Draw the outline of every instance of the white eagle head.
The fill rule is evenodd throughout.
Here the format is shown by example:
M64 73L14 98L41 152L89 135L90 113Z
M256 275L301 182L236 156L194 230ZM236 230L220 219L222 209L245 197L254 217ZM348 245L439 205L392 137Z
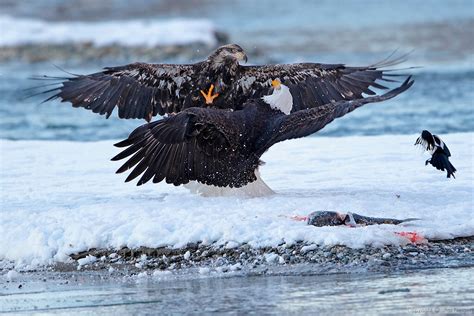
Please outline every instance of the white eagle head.
M244 51L239 45L235 44L227 44L216 49L208 58L211 63L217 66L223 65L226 61L233 61L236 63L243 61L247 62L247 56Z
M293 99L289 89L286 85L282 84L281 83L280 79L276 78L278 79L272 80L273 92L272 94L262 97L265 102L270 105L271 108L279 110L285 114L289 115L293 107Z

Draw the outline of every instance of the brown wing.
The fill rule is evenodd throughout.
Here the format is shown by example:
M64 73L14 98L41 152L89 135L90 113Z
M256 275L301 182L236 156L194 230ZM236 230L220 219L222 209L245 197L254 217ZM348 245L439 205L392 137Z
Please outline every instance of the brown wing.
M128 147L111 160L120 160L132 156L116 172L120 173L133 168L126 181L130 181L141 175L137 185L141 185L153 179L154 184L164 180L175 185L185 184L192 180L211 185L238 187L255 180L254 169L244 169L244 158L236 147L236 138L240 133L238 124L233 124L229 117L233 114L226 111L208 109L190 108L171 117L144 125L138 128L129 135L128 139L116 144L117 147Z
M390 99L405 91L413 85L414 81L409 76L400 86L380 96L375 96L349 101L342 101L331 103L315 108L303 110L282 117L279 129L272 139L264 146L264 150L268 149L269 147L278 142L290 139L305 137L318 131L335 119L341 117L357 108L369 103L378 102Z
M353 100L362 98L366 95L376 95L370 88L385 89L388 88L379 82L387 82L394 81L390 77L399 75L389 73L390 70L381 69L398 64L402 59L386 61L373 65L364 67L350 67L343 64L331 64L309 63L254 66L241 66L241 77L234 84L235 93L242 95L249 95L253 97L259 97L270 93L272 79L279 78L281 82L289 87L292 94L294 103L292 112L316 107L333 102L345 100Z
M61 86L44 92L56 92L48 100L59 98L64 102L69 101L75 107L82 107L105 116L108 118L116 108L118 108L118 117L123 118L136 118L149 120L154 116L158 114L162 115L166 113L179 112L191 94L195 80L195 67L199 65L183 65L135 63L123 66L107 68L103 71L87 75L76 75L61 82Z

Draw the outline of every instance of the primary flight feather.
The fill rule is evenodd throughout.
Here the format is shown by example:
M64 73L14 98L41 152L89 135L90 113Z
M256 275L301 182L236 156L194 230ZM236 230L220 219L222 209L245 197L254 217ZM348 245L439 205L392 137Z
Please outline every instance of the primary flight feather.
M48 100L57 98L64 102L71 102L74 107L81 107L108 117L117 109L119 118L134 118L151 120L153 116L179 112L187 108L196 107L206 107L239 110L247 100L264 96L271 92L273 79L278 79L288 87L293 97L293 112L316 107L332 102L354 100L376 94L370 88L386 89L382 81L391 81L390 76L397 76L381 69L399 63L402 59L388 60L374 65L363 67L351 67L340 64L305 63L252 66L241 65L240 61L247 61L247 55L239 45L231 44L217 48L206 60L193 64L159 64L137 63L116 67L108 67L103 71L87 75L75 75L63 78L52 78L61 80L58 86L43 92L53 94Z

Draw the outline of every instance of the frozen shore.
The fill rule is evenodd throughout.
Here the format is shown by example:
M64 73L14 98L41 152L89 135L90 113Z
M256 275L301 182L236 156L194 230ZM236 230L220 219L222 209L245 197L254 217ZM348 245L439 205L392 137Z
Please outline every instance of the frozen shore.
M51 265L46 269L62 272L87 271L101 271L110 276L143 276L166 277L183 275L222 276L228 275L295 274L347 273L358 272L394 272L404 270L438 268L474 267L474 237L452 239L451 240L435 241L424 244L409 244L402 246L367 247L360 249L355 249L344 246L322 246L301 242L291 245L284 244L274 247L253 248L246 244L230 249L223 246L206 246L199 244L190 244L180 249L142 247L135 249L123 248L119 250L105 249L91 250L72 255L70 262Z
M263 179L276 191L276 195L264 198L244 199L235 197L207 198L193 195L183 188L162 184L139 187L121 182L124 176L113 174L118 165L108 160L117 152L110 141L95 142L1 141L1 197L0 228L3 238L0 248L0 258L6 263L25 268L71 261L71 256L92 249L104 249L111 250L167 247L175 250L194 244L219 249L234 249L244 246L260 254L261 249L282 247L288 250L295 246L328 247L339 245L355 249L367 247L379 248L390 245L396 247L407 245L409 241L394 232L407 231L418 232L429 241L474 236L473 201L473 133L442 135L453 154L452 161L458 170L457 179L446 179L445 174L423 164L426 157L412 145L417 135L336 138L314 137L283 143L271 149L263 158L267 163L261 170ZM316 210L351 211L370 216L401 218L415 217L423 220L402 226L382 225L355 228L339 227L314 227L289 219L293 215L305 215ZM266 253L263 259L286 263L282 255ZM472 248L472 240L468 239L468 254Z
M100 47L114 44L126 46L145 46L149 47L177 45L185 45L199 43L211 46L215 46L217 42L215 35L216 31L214 25L211 21L203 19L188 19L184 18L168 19L145 19L97 22L53 22L36 19L12 17L5 15L0 15L0 26L3 31L0 40L0 46L15 46L27 44L62 44L85 43Z

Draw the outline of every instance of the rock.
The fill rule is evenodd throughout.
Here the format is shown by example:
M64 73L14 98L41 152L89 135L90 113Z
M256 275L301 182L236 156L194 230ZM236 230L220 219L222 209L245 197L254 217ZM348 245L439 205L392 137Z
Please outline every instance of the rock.
M259 275L264 269L265 265L310 263L329 271L341 269L368 268L373 271L387 271L387 269L400 269L423 265L428 266L454 259L474 265L474 259L471 255L474 243L474 237L440 242L432 242L423 245L387 246L383 248L367 247L360 249L352 249L342 246L324 247L305 244L300 242L292 245L284 244L277 247L253 248L246 244L230 249L223 246L205 246L199 243L191 245L190 248L173 249L164 247L155 249L142 247L134 249L122 248L121 250L93 249L72 256L84 263L89 256L101 259L86 265L78 266L82 270L92 269L105 271L109 269L115 273L121 273L128 270L137 273L150 270L174 270L195 267L209 267L220 268L220 272L254 269ZM63 272L68 263L54 265ZM70 272L78 267L74 265ZM121 258L117 253L124 254Z
M384 253L382 256L383 259L389 259L391 256L391 254L389 253Z

